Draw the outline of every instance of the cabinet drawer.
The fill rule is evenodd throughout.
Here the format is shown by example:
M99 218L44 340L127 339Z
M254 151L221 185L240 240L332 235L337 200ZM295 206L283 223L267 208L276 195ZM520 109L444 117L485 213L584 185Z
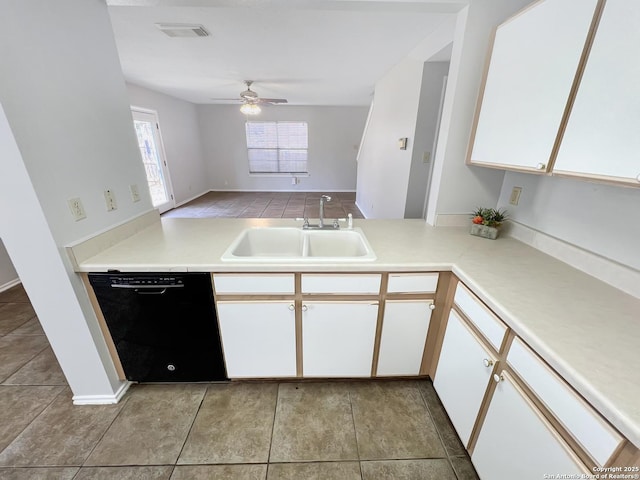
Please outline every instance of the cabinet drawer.
M326 274L307 274L302 276L302 293L333 294L379 294L381 278L381 274L340 274L336 275Z
M389 274L387 290L388 293L432 293L436 291L438 280L438 273L422 273L418 274Z
M610 426L552 370L517 337L510 348L507 358L508 363L513 369L573 436L585 449L599 465L604 466L624 439Z
M505 335L507 328L481 301L462 284L458 283L454 299L455 303L467 317L480 331L497 351L499 351Z
M233 274L214 274L214 283L216 294L294 294L295 291L294 274L275 274L255 275Z

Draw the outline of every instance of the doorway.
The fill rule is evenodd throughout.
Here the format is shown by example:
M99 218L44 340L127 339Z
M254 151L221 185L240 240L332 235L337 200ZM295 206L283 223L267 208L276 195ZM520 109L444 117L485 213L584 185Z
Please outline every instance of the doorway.
M433 164L436 154L438 144L438 140L441 124L444 101L445 97L448 78L448 74L443 77L438 113L437 116L437 120L429 164L428 180L427 181L424 202L422 213L422 218L426 220L427 216L429 198L431 187L433 168Z
M132 108L133 121L143 164L145 169L150 194L153 206L162 213L174 207L175 203L160 132L158 117L155 111Z

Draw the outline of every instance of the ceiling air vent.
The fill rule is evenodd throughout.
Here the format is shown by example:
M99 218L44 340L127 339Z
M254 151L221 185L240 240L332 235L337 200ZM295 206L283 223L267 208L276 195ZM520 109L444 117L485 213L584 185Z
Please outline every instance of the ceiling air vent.
M156 26L163 32L167 35L171 37L204 37L209 36L209 34L202 25L186 24L172 24L162 23L164 24L157 23Z

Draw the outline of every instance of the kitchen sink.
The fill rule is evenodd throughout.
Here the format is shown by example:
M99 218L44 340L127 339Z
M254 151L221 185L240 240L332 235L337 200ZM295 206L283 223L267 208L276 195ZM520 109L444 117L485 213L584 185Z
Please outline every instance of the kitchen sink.
M307 248L306 252L308 257L365 257L370 251L363 234L359 231L349 230L333 231L320 230L307 232Z
M246 229L239 235L221 257L222 261L239 262L307 262L371 261L377 259L361 229L357 228L345 230L306 230L288 227L255 227Z
M243 231L221 258L226 261L226 256L237 257L241 259L248 258L293 258L302 256L304 244L304 238L303 233L300 229L294 228L250 228Z

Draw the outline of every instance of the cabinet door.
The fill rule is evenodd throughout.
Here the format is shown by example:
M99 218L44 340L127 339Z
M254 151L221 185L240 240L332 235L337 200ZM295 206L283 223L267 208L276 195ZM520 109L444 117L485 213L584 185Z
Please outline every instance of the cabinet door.
M587 478L578 475L590 473L569 450L534 406L514 383L508 373L503 373L503 380L499 382L492 399L471 458L480 478L488 480L539 480L559 473L568 476L575 474L575 478Z
M535 4L498 27L482 94L469 163L529 171L546 171L587 36L597 0L544 0Z
M636 50L630 51L629 47L640 45L640 2L625 0L607 0L584 71L554 167L554 173L565 173L598 177L640 185L640 134L640 97L637 92L640 81L640 60Z
M386 301L385 306L377 372L377 376L410 375L418 375L422 361L427 333L430 321L431 313L430 307L432 301L422 300L420 301Z
M496 360L489 351L464 323L456 312L451 310L448 322L442 348L435 375L434 387L446 410L462 442L467 445L486 390L490 380L494 364Z
M224 353L228 376L232 378L283 377L296 376L296 358L295 315L292 302L218 302L217 308Z
M377 303L337 302L304 302L302 331L303 343L303 375L307 377L369 377L371 372L378 307Z

